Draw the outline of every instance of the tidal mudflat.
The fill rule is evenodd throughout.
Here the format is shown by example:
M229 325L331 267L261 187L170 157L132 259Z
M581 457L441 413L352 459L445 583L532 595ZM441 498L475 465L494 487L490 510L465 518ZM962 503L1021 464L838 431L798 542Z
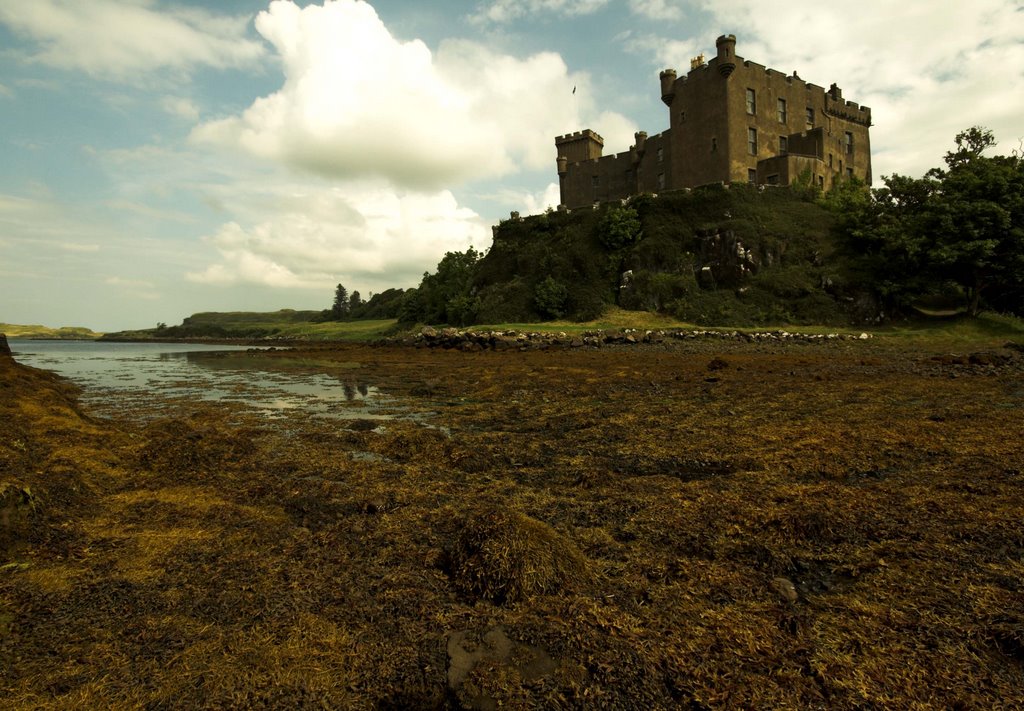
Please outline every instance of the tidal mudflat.
M0 357L0 504L4 510L0 578L0 694L11 708L179 707L480 708L1007 708L1024 705L1024 354L1010 347L952 354L877 343L755 344L693 341L616 349L480 352L347 346L250 354L272 365L345 376L355 392L372 385L399 415L386 418L309 416L302 407L284 408L274 417L245 403L152 392L159 405L140 418L130 398L119 408L95 403L64 381Z

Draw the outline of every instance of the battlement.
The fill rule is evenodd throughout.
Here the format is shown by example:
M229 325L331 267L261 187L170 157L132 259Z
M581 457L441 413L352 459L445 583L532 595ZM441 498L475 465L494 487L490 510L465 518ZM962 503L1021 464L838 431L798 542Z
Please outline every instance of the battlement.
M866 106L862 106L855 102L842 100L840 93L839 98L834 98L832 94L826 92L825 97L825 112L830 115L839 118L861 125L868 127L872 125L871 116L871 109Z
M555 141L556 146L567 143L588 139L593 140L604 146L604 138L589 128L576 132L556 137Z
M590 160L595 160L601 157L603 152L604 140L600 135L589 129L584 130L556 137L555 141L559 166L563 163L580 163Z

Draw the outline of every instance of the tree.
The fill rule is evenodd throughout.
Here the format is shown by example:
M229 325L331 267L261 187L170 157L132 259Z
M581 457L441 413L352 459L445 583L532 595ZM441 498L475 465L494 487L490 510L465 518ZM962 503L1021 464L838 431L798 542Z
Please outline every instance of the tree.
M971 315L977 315L986 302L1003 310L1021 313L1024 297L1024 165L1018 155L987 157L983 153L996 144L992 132L975 126L956 135L956 149L945 154L946 169L935 168L919 179L896 175L884 177L885 187L874 191L869 201L842 195L826 199L839 209L839 230L848 247L854 250L880 295L892 305L909 302L916 295L939 290L952 283L965 294Z
M460 326L471 324L476 317L480 302L474 284L478 263L483 255L471 246L464 252L447 252L438 264L436 273L425 272L418 288L409 290L402 295L398 313L398 319L404 323L427 323L436 324L445 323Z
M354 290L351 294L349 298L349 312L352 313L357 309L363 304L360 293L359 291Z
M331 310L332 316L335 320L340 320L348 315L350 307L350 302L347 290L340 282L336 287L334 302Z
M928 226L931 239L929 258L935 275L959 284L968 295L970 313L979 314L984 294L995 292L994 301L1004 300L1007 294L1015 291L1018 297L1008 310L1020 311L1019 295L1024 276L1024 172L1017 157L998 156L989 158L981 154L996 144L992 132L980 127L974 127L958 134L955 140L957 148L945 156L947 169L932 169L927 175L939 184L932 200Z

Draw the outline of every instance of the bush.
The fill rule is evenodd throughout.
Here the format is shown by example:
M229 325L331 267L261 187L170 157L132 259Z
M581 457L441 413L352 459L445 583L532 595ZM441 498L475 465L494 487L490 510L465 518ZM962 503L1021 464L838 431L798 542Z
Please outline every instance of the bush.
M609 250L618 250L637 241L640 237L641 225L637 211L631 207L612 207L607 210L599 223L597 232L599 241Z
M556 280L550 276L536 286L534 294L534 303L540 315L553 319L557 319L565 316L566 305L568 298L568 288L561 282Z
M595 320L601 316L610 303L610 292L589 284L581 284L570 287L567 302L567 314L569 318L578 322Z
M620 290L620 306L629 310L663 311L669 308L669 305L697 291L697 285L692 272L682 274L678 273L656 272L644 270L634 270L630 283Z
M535 316L533 307L534 303L533 291L521 278L515 278L509 281L496 283L483 288L479 294L479 307L477 313L477 322L490 324L511 323L532 320Z

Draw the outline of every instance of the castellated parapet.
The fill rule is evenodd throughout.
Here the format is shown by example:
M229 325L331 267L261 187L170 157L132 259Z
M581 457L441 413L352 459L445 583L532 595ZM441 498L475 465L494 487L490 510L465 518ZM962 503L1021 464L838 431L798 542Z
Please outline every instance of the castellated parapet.
M803 80L794 72L786 74L737 56L735 35L723 35L716 39L716 54L708 61L692 61L690 72L680 77L673 68L659 73L661 98L669 110L669 129L652 137L641 131L628 151L603 157L604 139L589 129L555 138L562 205L571 208L624 198L634 194L688 188L713 183L745 182L785 185L804 178L827 190L838 181L857 178L871 184L870 135L871 109L843 98L841 89L833 83L828 90Z

